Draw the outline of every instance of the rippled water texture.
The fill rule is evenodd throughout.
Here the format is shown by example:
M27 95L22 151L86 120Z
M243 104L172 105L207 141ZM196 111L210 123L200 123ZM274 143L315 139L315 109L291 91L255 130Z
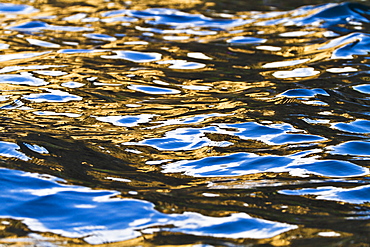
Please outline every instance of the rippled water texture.
M201 1L139 1L93 0L71 1L36 0L0 3L0 107L1 113L0 166L0 246L309 246L370 246L370 83L369 69L370 33L370 2L314 1Z

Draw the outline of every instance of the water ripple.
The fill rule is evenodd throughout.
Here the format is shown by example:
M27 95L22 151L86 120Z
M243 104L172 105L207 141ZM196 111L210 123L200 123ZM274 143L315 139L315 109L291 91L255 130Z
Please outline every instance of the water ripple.
M217 127L207 127L205 128L179 128L175 130L166 133L164 137L160 138L155 138L147 139L137 142L128 142L123 144L128 145L139 145L150 146L156 148L160 150L193 150L209 146L216 146L223 147L228 146L233 144L224 140L220 142L211 140L204 135L207 133L220 133Z
M331 125L334 127L332 128L338 129L342 131L350 132L355 133L370 133L370 121L366 120L355 120L355 121L348 123L338 123Z
M357 165L350 162L333 160L319 161L318 160L311 164L312 160L313 159L290 156L292 157L268 156L259 156L248 153L237 153L229 155L216 157L208 157L203 159L192 161L180 161L163 165L163 173L177 173L181 172L189 176L202 177L212 177L235 176L269 172L281 173L282 172L290 172L292 175L304 177L308 174L313 174L330 177L349 177L366 175L370 173L369 169Z
M113 51L117 54L116 55L108 56L102 56L103 58L112 59L122 59L134 62L140 63L156 61L161 59L161 54L157 53L140 52L136 51Z
M50 25L44 22L40 21L31 21L29 22L28 22L17 25L7 27L7 29L19 31L28 32L38 32L44 30L64 31L75 32L85 31L89 31L93 30L92 28L82 27L68 26L64 26Z
M369 151L370 145L370 143L366 141L347 141L349 142L345 142L336 146L330 147L332 149L331 153L345 155L364 156L368 156L370 155Z
M291 190L282 190L278 192L286 195L315 195L316 199L323 200L330 200L344 202L349 203L360 204L370 202L369 192L370 186L365 184L364 186L360 186L348 189L343 188L331 187L321 187L309 189Z
M147 20L146 22L153 25L165 25L176 26L177 28L192 27L214 27L229 28L242 25L249 22L245 20L235 19L215 19L211 18L198 14L191 14L173 9L163 8L154 8L142 11L128 10L117 10L104 13L103 16L106 17L118 15L125 15L138 18L149 19L154 19L152 20Z
M44 89L50 93L38 93L34 94L24 95L23 98L31 101L39 103L42 102L60 102L77 101L82 100L82 97L76 95L70 94L67 92L62 91L58 90L48 89Z
M158 95L167 94L177 94L181 93L181 91L174 89L167 88L161 87L147 86L141 85L137 85L133 84L126 87L129 89L145 93L149 94L153 94L155 95L160 94Z
M12 74L4 74L0 75L0 83L5 83L21 85L37 86L41 86L49 84L49 83L41 79L33 77L30 73L24 72L23 71L20 75Z
M306 16L308 17L299 18L295 21L297 25L312 25L316 23L322 27L331 28L335 25L346 24L350 23L352 21L369 23L367 16L370 12L369 7L358 3L354 3L344 2L346 3L334 4L328 4L321 6L319 6L315 9L319 10L314 14Z
M370 7L363 5L366 1L355 0L351 2L316 0L305 6L296 1L154 1L82 0L77 2L69 1L37 1L0 3L1 26L0 55L0 119L1 197L0 246L9 244L48 245L104 244L108 242L126 241L117 245L244 245L288 246L309 245L316 240L334 246L348 243L364 247L370 240L364 232L370 212L368 195L370 114L369 40Z
M0 169L2 179L0 183L3 192L0 197L2 202L0 207L1 217L6 218L10 217L22 220L32 230L42 232L46 231L56 233L66 237L81 238L91 244L101 244L114 241L121 241L141 236L141 232L154 232L164 227L169 231L180 232L202 236L237 238L243 237L258 238L268 238L295 228L297 226L254 218L244 213L238 213L223 217L215 217L205 216L197 213L185 212L181 214L164 214L155 210L153 204L142 200L114 198L119 193L115 191L94 190L85 187L59 184L56 178L45 178L40 175L5 169ZM47 210L40 211L41 207Z
M0 6L0 13L5 14L27 14L32 13L38 11L38 10L31 6L27 5L16 4L8 3L1 3Z
M299 68L287 71L278 71L273 73L273 76L280 79L298 78L302 78L314 76L320 74L320 71L315 70L314 68L308 67L306 68Z
M17 158L23 160L29 160L30 158L28 157L23 153L19 151L20 149L20 148L17 144L9 142L1 141L0 144L0 156Z
M305 134L293 133L299 131L288 124L273 124L269 126L262 125L254 122L246 122L248 123L230 124L218 124L219 127L229 129L236 129L236 131L228 131L224 134L234 135L246 140L250 139L257 140L273 145L279 145L291 143L316 142L325 140L325 138L318 136Z
M98 117L94 117L98 120L104 122L108 122L112 124L117 126L132 127L137 125L140 123L146 123L150 121L155 115L145 114L140 114L142 115L130 116L114 116Z

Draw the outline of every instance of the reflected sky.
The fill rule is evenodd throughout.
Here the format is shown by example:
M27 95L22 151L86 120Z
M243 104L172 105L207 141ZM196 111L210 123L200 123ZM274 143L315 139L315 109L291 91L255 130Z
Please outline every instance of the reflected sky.
M218 141L213 141L206 137L204 133L218 133L222 132L216 127L207 127L202 129L194 128L179 128L173 131L167 132L163 138L158 138L146 139L137 143L131 142L124 143L124 145L139 145L150 146L160 150L179 150L177 151L186 150L193 150L209 146L214 146L223 147L228 146L233 144L226 141L216 142Z
M20 149L20 147L16 144L14 143L1 141L0 144L0 156L7 157L12 157L17 158L23 160L29 160L30 158L28 157L23 153L19 151Z
M160 60L162 55L158 53L139 52L137 51L113 51L117 54L116 55L108 56L102 56L103 58L110 59L122 59L138 63L152 62L155 61Z
M314 76L320 74L320 71L318 71L313 68L308 67L306 68L299 68L291 70L283 71L278 71L273 73L273 76L280 79L297 78L301 78Z
M370 133L370 121L366 120L359 120L361 119L346 123L338 123L332 124L332 127L339 130L347 132L358 133Z
M369 8L367 2L293 1L125 1L39 1L0 3L0 14L2 18L0 49L0 101L2 138L0 144L1 174L0 236L0 246L21 237L34 238L63 239L67 244L104 244L108 242L131 241L116 244L125 246L166 245L196 245L233 246L237 245L298 246L325 239L329 245L348 243L361 246L369 242L366 223L356 220L357 214L368 217L369 135L370 130L369 111Z
M49 42L36 39L35 39L27 38L29 39L25 39L32 45L43 47L52 48L59 48L60 46L61 45Z
M43 86L49 84L49 83L41 79L35 77L31 74L26 72L22 72L20 75L12 74L0 74L0 83L4 83L21 85L38 86Z
M195 62L190 62L186 60L169 60L165 61L156 62L159 64L172 64L167 68L176 69L181 69L185 70L198 69L204 68L206 65L201 63Z
M120 10L107 12L102 15L106 17L121 15L126 15L132 17L147 19L146 23L153 25L165 25L174 26L178 28L191 27L214 27L229 28L242 25L247 23L248 21L236 19L235 20L221 19L215 19L207 17L203 15L197 14L192 14L180 11L174 9L162 8L154 8L141 11L129 10Z
M35 102L39 103L44 102L49 102L51 103L56 102L60 102L77 101L82 100L82 97L76 95L70 94L68 92L57 90L50 89L46 89L44 90L49 92L47 93L41 93L31 94L23 96L24 99Z
M0 55L0 62L8 61L12 60L23 59L31 58L43 55L48 53L50 52L39 52L35 53L16 53L12 54Z
M5 3L1 3L0 6L0 13L5 14L26 14L38 11L37 9L31 6L27 5L19 4Z
M216 157L208 157L203 159L192 161L180 161L164 165L163 173L176 173L181 172L187 175L199 177L241 176L242 175L269 172L274 173L287 172L295 176L305 177L309 174L314 174L329 177L348 177L361 176L369 174L369 169L362 167L350 162L344 161L330 160L322 161L311 158L306 158L298 156L259 156L248 153L237 153L229 155Z
M370 143L366 141L348 141L332 147L329 147L331 153L336 154L346 155L361 156L368 156L370 155L369 151L370 145Z
M247 123L233 124L217 124L217 126L211 126L203 128L180 128L165 133L165 137L146 139L137 143L133 142L124 143L124 145L141 145L150 146L160 150L192 150L201 148L207 146L218 146L223 147L233 145L233 143L226 141L217 142L206 137L206 134L214 133L235 136L245 140L257 140L272 145L280 145L298 143L305 143L325 141L325 138L318 136L306 134L293 133L299 131L288 125L276 125L266 126L252 122ZM170 124L178 124L183 122L178 120L170 122ZM193 123L192 118L191 120L187 123ZM229 130L231 129L235 129L235 131ZM202 118L198 120L203 120Z
M130 85L126 88L133 90L144 93L157 95L158 93L159 95L166 94L177 94L181 93L181 91L174 89L166 88L162 87L146 86L142 85L138 85L132 84L134 85Z
M103 122L107 122L117 126L130 127L136 126L137 125L141 123L146 123L150 121L155 115L145 114L140 114L142 115L130 116L114 116L98 117L94 117L98 120Z
M323 200L330 200L344 202L349 203L360 204L370 202L369 192L370 186L365 184L364 186L360 186L352 188L347 189L334 187L321 187L309 189L291 190L283 190L278 192L287 195L315 195L316 199Z
M241 36L243 37L235 37L231 39L227 40L227 42L233 45L244 44L254 44L263 43L267 41L266 39L257 38L253 37L245 37Z
M0 169L1 176L0 187L3 192L1 196L0 217L7 218L11 217L22 221L31 229L35 231L46 231L56 233L67 237L82 238L90 244L100 244L108 242L125 240L141 236L141 232L155 232L164 227L169 231L180 232L202 236L237 238L243 237L258 238L268 238L295 228L297 226L254 218L244 213L237 213L222 217L212 217L190 212L185 212L181 214L164 214L155 210L153 204L142 200L116 198L117 191L95 190L85 187L59 184L56 177L44 177L39 174L4 169ZM9 193L13 196L8 197Z
M94 29L84 27L68 26L64 26L50 25L44 22L40 21L29 21L31 22L27 22L20 24L16 25L7 27L7 29L19 31L28 32L39 32L43 30L66 31L73 32L87 31L90 31Z

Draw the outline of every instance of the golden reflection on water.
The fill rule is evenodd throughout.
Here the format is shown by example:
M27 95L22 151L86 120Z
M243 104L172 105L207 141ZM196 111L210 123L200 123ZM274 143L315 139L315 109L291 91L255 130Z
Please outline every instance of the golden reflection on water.
M274 75L277 69L262 67L267 63L304 59L308 60L298 65L282 67L288 71L329 60L336 47L322 51L324 32L318 28L305 36L288 38L276 35L296 31L283 25L267 26L253 23L231 28L234 32L221 31L212 35L185 34L188 39L172 41L161 41L162 34L144 37L146 43L129 43L143 41L134 25L145 28L149 25L142 20L132 23L94 21L81 23L82 18L70 19L66 18L83 12L90 18L101 18L100 14L112 10L128 8L142 10L152 7L162 7L180 9L193 14L204 13L205 9L217 9L229 3L224 1L207 2L198 0L190 1L175 0L165 1L132 1L131 4L120 1L109 2L96 0L72 1L57 1L37 0L31 4L41 11L24 15L20 18L4 15L1 20L7 26L15 26L42 17L55 16L50 23L57 26L79 26L115 37L119 34L123 35L108 43L83 37L82 32L69 32L53 30L31 33L12 30L1 30L1 43L10 45L10 49L2 50L0 55L22 54L21 58L0 61L1 67L20 66L13 71L28 73L38 70L26 66L49 66L48 71L67 73L56 76L45 74L37 74L37 78L47 81L48 85L32 86L0 83L0 90L7 99L1 102L3 122L0 127L3 133L2 141L17 142L22 152L31 157L31 162L13 159L2 160L2 166L20 170L51 174L64 178L70 183L87 186L96 189L118 190L122 193L119 197L141 199L155 203L157 211L167 213L198 212L205 215L221 217L237 212L246 212L254 217L284 222L288 221L302 227L268 239L252 240L248 239L224 240L215 243L226 244L288 246L294 242L296 238L316 241L318 232L325 231L327 225L320 229L310 220L325 223L326 219L342 210L334 220L340 223L346 222L344 213L350 206L335 202L316 201L307 195L287 201L286 197L278 194L274 186L298 188L310 180L304 178L298 183L296 177L286 172L262 172L232 177L194 177L179 173L162 173L162 165L176 161L195 160L241 152L249 152L262 156L295 154L309 149L311 144L306 146L283 144L271 145L264 141L253 139L243 140L236 136L223 133L204 132L202 137L218 143L225 141L230 142L230 146L209 145L191 150L161 150L149 145L134 145L144 140L164 137L169 132L188 127L204 128L222 123L259 122L282 124L287 121L305 135L311 133L330 138L333 131L323 125L315 129L304 124L301 116L292 116L297 105L315 116L326 107L314 108L304 104L301 99L275 96L290 88L291 84L308 83L315 84L323 72L309 76L284 78L279 80ZM158 232L153 234L144 234L139 238L119 243L113 243L108 246L165 246L173 242L178 246L190 246L194 243L213 242L211 237L184 236L176 233ZM177 60L191 61L206 66L192 70L171 69L171 64L152 62L134 63L112 58L115 50L131 50L162 54L160 61ZM221 44L225 40L240 36L257 36L262 38L274 36L273 42L282 50L272 51ZM17 242L20 237L26 237L30 230L18 221L9 220L10 226L0 225L0 243L12 246L22 245L28 242ZM25 100L23 96L38 93L46 93L52 90L59 90L84 99L65 102L38 102ZM151 119L131 126L117 126L108 121L100 121L99 117L130 115L142 114ZM51 238L52 243L71 246L84 245L82 240L65 238L48 233L39 234ZM53 42L61 47L47 47L30 45L25 38ZM27 149L23 143L37 144L49 150L49 154L38 154ZM131 85L146 86L170 90L168 94L137 90ZM186 119L202 115L219 114L201 120L194 125L186 124ZM204 52L210 59L191 58L187 55L192 52ZM334 116L350 119L355 118L349 113L343 113L328 109ZM344 243L351 240L351 232L340 232ZM318 141L315 147L324 149L329 141ZM71 81L81 83L81 87L65 87ZM86 49L90 51L64 52L60 49ZM233 18L243 15L251 16L250 11L237 12ZM127 178L129 182L116 182L113 178ZM334 78L331 83L347 83L342 79ZM341 98L335 101L335 105L345 102ZM35 52L46 52L33 56L27 56ZM354 110L357 105L349 105L348 109ZM260 8L265 8L261 1L257 1ZM321 175L312 175L313 179L319 179ZM324 150L318 153L325 158ZM244 5L238 0L236 6ZM218 16L211 10L210 15ZM273 20L273 16L263 21ZM181 32L173 36L183 36ZM216 45L208 47L207 43Z

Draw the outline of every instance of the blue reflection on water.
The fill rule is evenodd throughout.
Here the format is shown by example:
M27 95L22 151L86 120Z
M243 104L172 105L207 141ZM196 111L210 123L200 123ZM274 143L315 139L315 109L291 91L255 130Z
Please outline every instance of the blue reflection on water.
M92 28L82 27L68 26L64 26L50 25L44 22L40 21L31 21L29 22L23 23L18 25L12 26L7 27L7 29L28 32L36 32L44 30L66 31L76 32L81 31L89 31L93 30Z
M299 25L307 25L312 24L316 22L320 22L321 26L326 28L341 24L347 24L351 21L369 22L369 20L366 16L370 14L370 8L362 4L345 2L340 4L328 4L316 7L319 11L314 14L298 20ZM340 30L345 30L344 28Z
M331 147L331 149L334 149L329 153L345 155L364 156L370 156L370 142L366 141L349 141L340 144L336 146Z
M0 55L0 62L8 61L12 60L23 59L31 58L44 55L50 53L48 52L38 52L34 53L18 53L10 54Z
M122 50L124 51L115 51L113 52L117 54L116 55L108 56L107 55L101 56L102 58L113 59L122 59L130 61L139 63L150 62L160 60L162 55L160 53L148 52L128 51Z
M268 40L264 39L253 37L235 37L226 41L231 44L254 44L263 43L267 41Z
M266 126L253 122L245 122L247 123L227 124L223 124L219 125L220 127L225 128L233 128L238 131L233 135L235 135L240 137L249 138L260 137L266 135L275 135L283 133L287 130L291 130L290 126L285 124L281 125L273 126Z
M48 89L44 89L50 93L38 93L34 94L24 95L23 98L34 102L64 102L73 101L78 100L76 101L82 100L82 97L76 95L70 94L67 92L62 91L58 90Z
M370 84L361 84L363 85L359 85L352 87L356 90L362 93L366 94L370 94Z
M339 129L339 130L348 132L357 133L370 133L370 121L366 120L355 120L355 121L348 123L339 123L333 124L333 128Z
M46 154L50 152L44 147L34 144L34 145L27 143L23 143L26 147L33 151L41 154Z
M123 145L139 145L150 146L156 148L160 150L193 150L208 146L216 146L223 147L228 146L233 144L226 141L212 141L204 135L207 133L221 133L217 127L211 126L212 127L198 128L179 128L173 131L167 132L163 138L156 138L146 139L139 142L128 142Z
M94 49L61 49L63 50L59 50L58 53L68 54L72 54L87 53L103 52L106 50Z
M104 34L90 33L88 34L84 34L85 37L93 39L108 41L115 41L116 39L117 38Z
M150 121L152 117L156 116L155 115L147 114L143 114L139 115L117 116L95 117L95 118L100 121L104 122L108 122L112 124L117 126L132 127L137 125L141 123L145 123Z
M191 176L202 177L235 176L268 172L288 172L293 175L302 176L306 176L306 174L313 174L330 177L345 177L362 176L370 173L368 169L347 161L329 160L317 160L310 158L304 158L296 155L288 156L278 156L272 155L260 156L249 153L237 153L223 156L208 157L198 160L189 160L170 163L163 166L163 173L176 173L181 172Z
M167 25L179 27L214 27L229 28L242 25L250 22L250 21L238 19L215 19L211 18L198 14L191 14L184 12L172 9L162 8L152 8L154 9L140 10L117 10L104 13L102 17L106 17L120 15L125 15L134 17L139 18L148 19L147 23L154 25Z
M120 193L113 191L95 190L85 187L59 184L60 179L53 177L0 168L0 188L2 192L0 196L0 217L22 220L32 231L51 232L69 237L79 237L92 244L99 244L108 242L125 240L141 236L141 232L149 232L157 231L165 226L165 230L205 236L236 238L268 238L295 228L297 226L254 218L244 213L238 213L223 217L210 217L195 213L186 212L182 214L164 214L155 210L152 203L141 200L115 198ZM171 224L174 228L168 228Z
M0 3L0 13L5 14L26 14L38 11L38 10L31 6L27 5L16 4L6 3Z
M292 70L282 71L278 71L273 73L272 75L277 78L282 79L283 79L302 78L314 76L320 74L320 71L318 71L313 68L309 67L304 67L306 68L297 68Z
M249 123L229 124L214 124L218 126L212 126L201 128L180 128L165 133L165 137L146 139L139 142L128 142L123 144L128 145L138 145L151 146L160 150L193 150L208 146L216 146L225 147L233 144L227 141L216 142L205 136L205 134L210 133L224 134L233 136L237 136L243 139L257 140L274 145L280 145L298 143L306 143L324 141L327 139L319 136L307 134L293 133L286 133L289 132L293 132L298 131L288 124L278 124L269 126L265 126L254 122L247 122ZM235 131L228 130L230 129L235 129Z
M290 169L302 169L308 173L319 175L330 177L348 177L361 176L369 174L369 169L364 167L360 166L348 161L332 160L318 160L313 163L289 166Z
M0 142L0 156L7 157L17 158L23 160L29 160L30 158L28 157L23 153L19 151L20 149L20 148L17 144L9 142L1 141Z
M279 95L289 97L313 97L317 95L331 96L323 89L318 88L312 89L306 89L300 88L302 89L291 89L286 91Z
M243 139L251 139L258 140L264 142L268 144L279 145L294 143L314 142L323 141L326 139L320 136L297 133L293 133L299 131L288 124L274 124L266 126L258 123L252 122L246 122L248 123L228 124L218 124L219 127L228 129L229 128L235 129L235 131L228 131L227 134L237 136Z
M41 79L33 77L30 73L24 72L23 71L20 75L12 74L6 74L0 75L0 83L4 83L21 85L36 86L41 86L49 84L49 83Z
M301 59L297 60L282 61L267 63L262 66L264 68L277 68L281 67L294 66L300 64L306 63L307 62L311 60L309 59ZM268 49L274 49L274 47L270 48L272 47L267 46L267 50ZM255 48L261 49L261 45ZM265 48L266 50L266 46L262 47L263 48Z
M190 62L186 60L169 60L165 61L160 61L156 63L161 64L171 64L169 67L169 68L174 69L186 69L184 70L191 69L200 69L205 67L206 65L202 63L192 62Z
M29 39L25 39L32 45L36 45L37 46L51 48L59 48L60 46L61 45L49 42L36 39L27 38Z
M328 42L322 46L317 49L321 50L328 49L334 47L336 47L332 54L331 59L351 59L355 55L367 55L368 51L367 47L369 46L370 42L370 35L365 33L354 32L347 35L336 38Z
M237 153L229 155L214 157L209 157L193 161L181 161L164 165L164 173L183 172L188 175L200 177L234 176L264 172L271 170L280 170L288 165L293 161L291 158L275 156L258 156L248 153Z
M172 119L164 121L159 121L154 123L160 123L162 124L149 128L156 128L169 125L186 124L194 124L199 123L209 118L214 117L228 116L230 114L224 114L214 113L210 113L212 114L199 115L192 117L188 117L180 119Z
M346 178L369 175L369 169L358 164L369 159L370 141L357 139L366 137L370 130L370 121L351 116L346 120L334 120L339 111L346 111L329 101L342 102L346 107L348 102L331 96L325 88L310 88L321 86L320 76L329 74L337 79L349 75L344 73L360 71L369 62L362 55L369 55L370 36L367 32L370 8L356 3L329 4L303 7L290 11L251 12L241 15L207 13L225 18L214 18L167 8L153 8L142 10L118 9L102 13L69 13L57 16L18 18L18 14L28 14L39 10L31 6L0 3L0 14L5 15L3 38L0 49L13 52L0 55L0 62L11 61L10 66L1 69L0 82L9 95L0 96L0 100L7 103L0 108L8 112L19 110L22 114L13 114L16 123L28 113L36 120L64 119L69 117L78 122L82 114L63 112L51 107L65 107L56 103L85 100L75 93L77 88L93 93L98 85L98 94L119 96L114 104L83 101L89 112L102 107L103 112L94 113L99 126L108 126L107 131L127 131L122 134L113 132L103 137L114 143L119 142L111 136L132 136L135 141L122 143L128 145L146 146L157 149L145 164L158 165L167 176L179 173L195 177L231 177L262 173L288 173L292 176L307 177L314 175L332 178ZM198 213L164 214L154 209L154 204L143 200L121 199L116 191L93 190L85 187L59 184L57 179L43 175L0 169L0 216L21 220L32 230L80 238L94 244L128 239L157 231L169 231L224 238L268 238L297 227L290 225L249 217L246 213L237 213L222 217L209 217ZM304 111L299 116L308 124L316 124L315 128L299 129L293 117L277 113L293 106L269 105L269 100L257 107L249 99L244 109L244 98L239 100L240 95L217 84L234 84L238 93L250 89L260 91L262 87L277 98L282 97L309 102L313 97L326 96L329 104L320 104L331 114L330 118L312 116ZM330 200L359 204L369 202L369 184L352 188L323 187L279 191L287 195L315 195L317 199ZM3 160L30 161L32 152L40 156L55 155L42 146L23 142L0 141L0 155ZM37 88L50 83L22 70L29 70L42 76L63 76L68 72L39 70L59 66L77 61L77 66L72 65L70 75L53 79L53 89L45 89L47 93L37 93ZM369 84L356 85L341 79L335 81L339 98L342 88L351 87L360 93L370 94ZM324 126L331 126L331 131L356 140L344 139L334 146L324 147L331 137L319 129ZM195 107L190 102L195 102L202 107L209 98L222 106L210 111ZM76 123L67 135L91 143L74 130L80 127ZM120 79L128 86L124 89L105 91L103 86L122 85ZM159 125L144 128L141 134L140 127L151 121L157 115ZM242 117L253 118L254 112L261 112L263 117L240 123ZM135 63L153 63L143 68L133 68L127 61ZM344 62L337 68L332 59L354 59L349 62ZM236 115L216 123L207 118ZM154 80L163 76L171 77L172 84ZM169 107L160 101L166 97L176 102ZM41 109L19 108L33 102L47 104L32 104ZM49 20L68 22L70 26L54 25ZM335 155L346 160L331 160L325 155ZM60 51L34 52L29 51L60 48ZM26 64L31 60L35 63L47 61L48 65ZM164 155L171 156L158 163L155 159ZM268 124L260 119L273 120L280 124ZM319 151L311 149L305 153L297 150L317 147ZM88 57L95 53L100 56L95 61ZM356 107L367 107L366 99ZM21 87L26 93L10 90ZM218 147L209 152L203 152L208 147ZM17 14L16 20L9 21L12 17L8 14ZM149 105L153 98L161 103ZM131 149L132 153L142 153L149 149L141 151ZM18 95L27 101L13 100ZM144 77L130 81L129 76ZM107 71L101 71L94 66L90 66L89 62ZM116 5L100 9L122 8ZM312 79L306 84L297 80ZM115 30L128 33L114 35ZM275 118L268 114L276 109ZM191 42L191 46L179 46L187 42ZM195 59L203 59L203 63L191 61ZM113 79L119 84L105 83ZM244 80L251 84L243 88ZM57 90L60 84L66 91ZM136 106L135 112L126 109ZM254 83L264 85L254 88ZM31 86L34 93L26 91ZM251 54L258 54L255 61ZM127 129L114 127L136 127ZM292 81L290 87L286 80Z
M283 134L281 135L280 135L270 139L269 142L279 145L291 143L295 143L312 142L317 142L327 140L324 138L319 136L304 134Z
M365 186L360 186L348 189L335 187L322 187L305 189L293 190L282 190L278 192L286 195L315 195L317 199L328 200L339 201L349 203L361 204L363 203L370 202L370 185L363 185Z
M133 90L149 94L160 94L158 95L167 94L177 94L181 93L181 91L174 89L159 87L152 86L138 85L132 84L127 87L127 88Z

